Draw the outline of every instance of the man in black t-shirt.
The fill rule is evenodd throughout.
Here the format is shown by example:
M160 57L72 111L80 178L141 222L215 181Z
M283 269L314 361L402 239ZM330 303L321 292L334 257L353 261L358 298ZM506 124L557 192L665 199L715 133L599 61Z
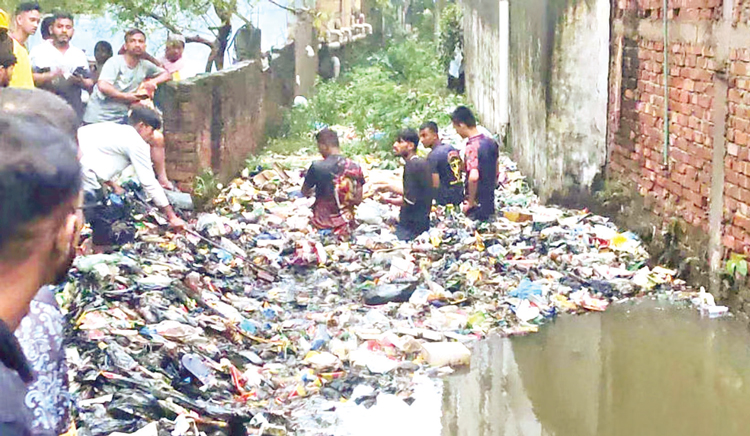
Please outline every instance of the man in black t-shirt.
M463 201L464 193L463 175L464 166L459 152L449 144L442 143L439 138L437 123L431 122L426 122L420 127L419 138L423 145L432 149L427 158L431 167L433 183L435 190L435 200L438 205L445 205L452 204L459 207Z
M396 236L402 240L411 240L429 229L430 225L429 215L431 208L433 195L432 172L429 163L415 154L419 140L417 132L412 129L405 129L400 132L393 146L394 153L405 160L405 165L403 177L403 187L389 185L378 187L378 191L389 191L401 196L396 198L383 198L382 200L389 204L401 206L398 225L396 229Z
M348 236L354 225L354 207L362 201L362 187L365 182L361 167L341 154L337 132L326 128L318 132L316 136L319 150L325 160L313 162L307 172L301 192L308 197L314 194L316 199L313 205L313 214L312 223L315 228L323 230L330 229L337 235L343 237Z

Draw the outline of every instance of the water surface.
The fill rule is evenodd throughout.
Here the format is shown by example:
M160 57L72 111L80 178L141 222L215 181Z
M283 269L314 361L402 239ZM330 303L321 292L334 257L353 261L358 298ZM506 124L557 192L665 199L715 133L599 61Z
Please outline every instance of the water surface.
M581 436L651 435L748 435L750 431L750 336L743 323L732 319L703 320L694 310L650 302L616 304L603 314L592 313L581 316L562 316L536 334L512 339L492 338L475 346L470 371L446 379L442 388L442 436L530 435Z

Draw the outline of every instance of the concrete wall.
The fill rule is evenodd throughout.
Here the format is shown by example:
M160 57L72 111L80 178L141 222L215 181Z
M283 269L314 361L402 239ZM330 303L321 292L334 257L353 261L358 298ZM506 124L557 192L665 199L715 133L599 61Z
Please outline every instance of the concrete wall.
M564 199L588 191L604 165L606 157L607 82L609 53L609 0L509 0L509 39L509 142L515 158L542 198ZM499 119L497 80L501 75L497 63L500 47L498 43L503 31L498 18L498 0L474 0L465 2L465 30L467 94L487 127L499 130Z
M163 104L165 137L167 153L167 171L170 178L177 181L182 187L189 187L195 176L210 168L222 181L231 178L244 166L245 159L259 148L263 142L268 125L280 122L281 107L290 104L294 96L295 84L293 46L284 51L270 69L262 71L259 63L249 62L242 63L220 72L180 82L170 83L165 87Z
M295 26L294 42L295 48L295 68L297 89L295 95L308 96L314 86L317 75L318 65L318 46L312 20L309 14L303 13L297 15L297 22ZM311 53L309 49L313 49Z
M504 132L508 123L507 22L503 23L505 27L501 26L501 15L504 11L507 17L508 2L503 0L466 0L464 4L464 50L466 93L480 116L483 125L494 132Z

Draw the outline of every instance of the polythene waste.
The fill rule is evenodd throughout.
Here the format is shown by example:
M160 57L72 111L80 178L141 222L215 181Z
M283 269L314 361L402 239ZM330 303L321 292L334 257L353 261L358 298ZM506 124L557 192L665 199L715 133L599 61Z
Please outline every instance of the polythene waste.
M469 363L472 343L492 333L510 335L530 333L561 312L603 311L613 301L655 291L677 298L697 297L669 269L646 266L648 256L635 235L618 230L608 219L583 211L543 207L508 158L503 158L502 184L497 194L498 217L487 223L473 222L455 210L438 207L432 213L432 229L408 244L397 240L392 232L397 210L376 202L369 191L357 214L361 222L350 241L340 241L328 232L317 232L308 225L312 200L300 196L301 170L309 165L311 157L295 156L286 160L272 156L261 173L246 172L223 189L208 213L194 213L191 221L198 234L172 234L157 225L151 211L132 201L130 212L136 240L114 254L78 257L69 282L58 294L68 320L67 351L79 435L142 434L150 435L239 434L247 428L258 434L315 434L315 429L297 422L290 412L305 406L334 410L341 401L354 401L364 408L375 403L378 392L395 393L410 405L413 377L450 373L449 368ZM380 179L399 179L392 171L377 170L377 160L363 160L370 187ZM715 308L702 299L706 312L719 313Z

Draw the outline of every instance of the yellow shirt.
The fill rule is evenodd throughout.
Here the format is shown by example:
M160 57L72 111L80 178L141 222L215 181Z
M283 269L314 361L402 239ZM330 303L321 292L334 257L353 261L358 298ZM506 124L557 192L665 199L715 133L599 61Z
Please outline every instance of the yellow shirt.
M17 60L16 64L13 69L13 73L10 82L10 87L23 88L29 88L27 89L35 88L32 73L30 57L26 48L15 40L13 40L14 46L14 54Z

